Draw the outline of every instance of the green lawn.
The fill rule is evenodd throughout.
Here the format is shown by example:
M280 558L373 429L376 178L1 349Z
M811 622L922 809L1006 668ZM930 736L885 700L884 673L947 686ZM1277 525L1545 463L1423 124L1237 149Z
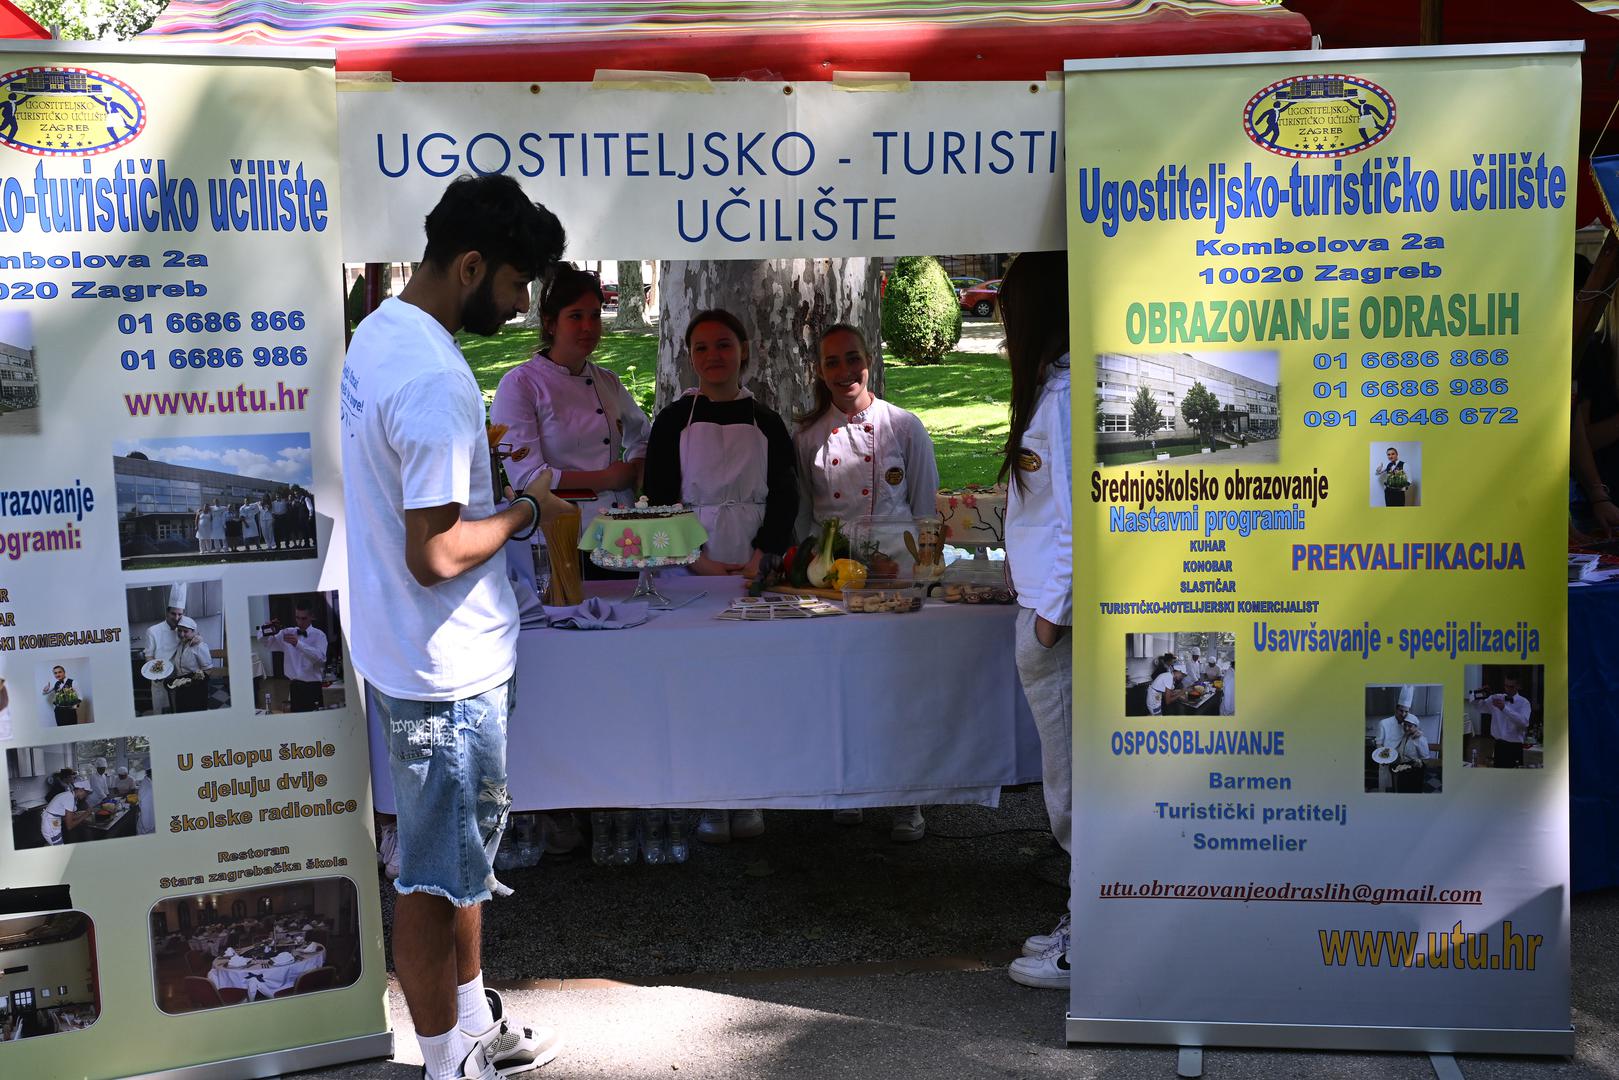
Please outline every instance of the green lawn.
M919 415L933 440L942 484L947 487L993 483L999 467L999 455L1006 436L1010 378L1006 362L997 355L952 352L942 364L921 366L885 357L886 396L892 403ZM657 337L647 334L606 333L592 359L618 374L645 411L652 415L657 357ZM458 339L481 388L490 397L505 373L527 360L536 346L536 331L507 326L497 337L484 338L463 334Z

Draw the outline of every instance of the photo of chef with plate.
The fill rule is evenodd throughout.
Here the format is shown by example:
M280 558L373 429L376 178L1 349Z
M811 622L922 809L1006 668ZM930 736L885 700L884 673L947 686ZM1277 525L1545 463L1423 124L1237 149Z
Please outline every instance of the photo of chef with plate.
M223 613L223 583L215 580L139 587L126 590L135 711L138 716L189 713L230 707L229 677Z
M1369 793L1394 793L1409 794L1438 793L1442 788L1442 720L1444 689L1441 684L1367 685L1365 693L1365 790Z

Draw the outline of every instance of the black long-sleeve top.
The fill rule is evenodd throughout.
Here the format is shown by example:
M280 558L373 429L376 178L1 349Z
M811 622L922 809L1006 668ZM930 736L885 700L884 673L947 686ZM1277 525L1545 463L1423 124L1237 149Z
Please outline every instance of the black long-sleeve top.
M765 553L782 554L792 544L798 501L795 449L785 424L777 414L749 396L722 403L705 398L696 403L696 419L704 424L756 424L766 439L768 451L766 509L752 546ZM667 505L681 501L682 475L679 440L694 412L691 396L683 396L659 412L652 426L646 452L643 491L651 505Z

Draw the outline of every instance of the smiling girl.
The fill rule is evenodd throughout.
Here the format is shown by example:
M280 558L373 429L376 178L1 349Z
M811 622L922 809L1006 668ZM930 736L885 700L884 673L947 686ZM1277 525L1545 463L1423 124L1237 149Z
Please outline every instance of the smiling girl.
M800 421L794 437L800 487L798 536L807 535L833 516L847 523L861 517L933 517L939 482L932 443L919 417L876 397L869 387L870 351L861 333L851 325L840 323L828 327L819 338L815 405Z
M615 374L590 360L601 339L602 288L596 276L562 263L543 289L540 302L541 348L531 359L506 374L499 384L490 413L490 423L508 425L506 439L516 450L529 449L521 461L510 459L506 470L517 491L542 470L551 469L554 488L588 488L598 493L595 501L580 504L581 526L586 528L598 509L634 503L651 424Z
M748 336L740 321L728 311L713 309L697 313L686 330L685 341L698 383L657 415L648 444L644 491L650 503L661 506L679 502L694 510L710 536L692 569L695 574L756 576L763 553L782 554L791 542L798 501L793 445L781 417L755 400L742 383L749 356Z

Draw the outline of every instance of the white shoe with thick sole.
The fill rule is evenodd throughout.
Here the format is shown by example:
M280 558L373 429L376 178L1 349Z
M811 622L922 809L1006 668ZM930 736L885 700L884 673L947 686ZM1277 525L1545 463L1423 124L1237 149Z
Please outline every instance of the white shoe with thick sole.
M532 1028L514 1025L505 1017L503 1003L497 991L486 987L485 992L494 1021L489 1029L480 1033L465 1033L483 1049L490 1066L500 1077L509 1077L538 1068L557 1057L563 1040L555 1030L547 1027Z
M1070 915L1065 913L1050 934L1033 934L1024 941L1022 953L1026 957L1040 957L1062 935L1070 931Z
M926 834L926 824L920 806L896 807L890 835L894 842L907 843L921 840Z
M1039 957L1023 957L1013 960L1008 970L1009 977L1018 984L1043 989L1068 989L1070 985L1070 970L1068 954L1071 936L1065 932Z

